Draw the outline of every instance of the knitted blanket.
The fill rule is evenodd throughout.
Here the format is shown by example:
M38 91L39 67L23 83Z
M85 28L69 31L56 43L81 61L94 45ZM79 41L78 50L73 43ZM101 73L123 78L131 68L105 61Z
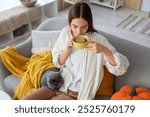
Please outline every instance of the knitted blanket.
M40 53L34 55L29 58L26 57L19 54L15 48L7 46L7 47L1 50L0 51L0 58L1 58L3 63L8 70L14 75L18 77L22 78L20 83L18 87L16 89L14 94L13 99L20 99L29 93L36 89L40 87L40 79L43 72L49 68L54 67L54 65L52 61L52 57L51 52L47 50Z

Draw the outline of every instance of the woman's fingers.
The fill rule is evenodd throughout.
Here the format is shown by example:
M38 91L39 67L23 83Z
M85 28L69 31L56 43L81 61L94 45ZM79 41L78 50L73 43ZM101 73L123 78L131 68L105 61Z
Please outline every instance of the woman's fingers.
M89 43L88 48L92 51L96 53L101 53L103 51L103 47L100 43L92 42L93 43Z
M73 43L72 40L69 40L67 43L67 48L72 48L73 47Z
M94 47L96 43L93 41L89 41L88 48L93 48Z

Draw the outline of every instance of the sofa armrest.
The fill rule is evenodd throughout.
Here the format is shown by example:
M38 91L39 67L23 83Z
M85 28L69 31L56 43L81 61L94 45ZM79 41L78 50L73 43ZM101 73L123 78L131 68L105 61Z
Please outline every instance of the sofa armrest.
M41 24L40 25L36 30L47 31L56 30L60 30L67 25L67 20L64 18L63 18L56 17L54 18L49 19ZM32 38L31 35L28 39L23 42L19 44L14 46L14 48L16 48L19 54L20 54L27 57L31 57L32 53L31 54L32 42ZM0 83L3 89L7 90L7 89L4 84L4 81L7 76L11 75L11 74L6 68L3 64L0 58Z
M6 68L3 64L1 58L0 60L0 84L2 87L3 89L4 85L4 78L11 74Z
M31 55L32 42L32 38L30 37L22 43L19 44L13 47L17 49L18 53L27 57L30 57ZM4 90L5 89L6 89L4 84L4 80L7 76L11 75L11 74L3 64L1 58L0 60L0 84Z

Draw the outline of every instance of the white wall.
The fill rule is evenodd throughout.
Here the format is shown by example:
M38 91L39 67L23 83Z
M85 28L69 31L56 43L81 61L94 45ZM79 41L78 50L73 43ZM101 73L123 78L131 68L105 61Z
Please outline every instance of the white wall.
M148 11L149 13L150 9L150 0L142 0L141 10L144 11Z

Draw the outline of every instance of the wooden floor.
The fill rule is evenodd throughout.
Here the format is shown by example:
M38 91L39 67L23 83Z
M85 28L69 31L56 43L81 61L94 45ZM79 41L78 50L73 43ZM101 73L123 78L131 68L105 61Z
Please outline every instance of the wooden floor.
M123 39L126 39L142 45L150 48L150 36L149 36L142 34L138 33L123 29L117 27L117 26L120 22L131 14L142 15L140 16L148 17L148 13L147 12L143 12L136 10L124 8L120 8L115 11L117 12L115 12L110 8L108 8L101 6L93 4L92 3L91 8L93 13L93 17L94 23L95 28L103 32L105 32L109 34L114 35ZM67 8L59 12L59 16L63 17L67 17L69 8Z

